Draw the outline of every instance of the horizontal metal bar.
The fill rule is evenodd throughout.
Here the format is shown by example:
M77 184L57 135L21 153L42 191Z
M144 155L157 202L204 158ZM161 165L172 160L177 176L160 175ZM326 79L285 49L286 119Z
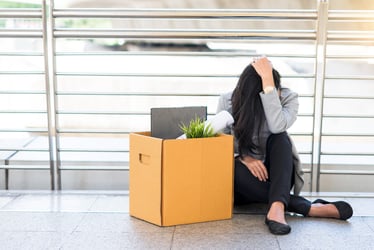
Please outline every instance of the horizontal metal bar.
M47 93L40 91L0 91L0 95L43 95Z
M60 166L59 169L62 170L68 170L75 171L80 170L105 171L128 171L129 169L128 162L123 162L123 166L110 166L112 165L104 166L97 166L93 165L87 166L84 165L80 166L76 165L72 166Z
M5 148L0 148L0 151L17 151L24 152L22 151L31 152L47 152L50 150L47 148L26 148L12 147L9 147Z
M125 135L136 131L127 130L123 130L107 129L108 130L102 129L66 129L58 128L57 131L58 134L103 134L125 134ZM311 133L294 132L289 134L292 136L313 136L313 134Z
M374 96L351 96L335 95L325 95L324 98L327 99L342 99L359 100L374 100Z
M298 115L296 116L301 117L312 117L315 115L312 113L298 113Z
M299 133L289 132L291 133L287 133L291 136L312 136L314 135L310 132L311 133Z
M209 97L218 97L219 95L220 94L216 94L192 93L161 93L141 92L102 92L98 93L92 92L69 92L63 91L65 92L57 92L56 95L67 96L188 96Z
M106 111L57 111L56 114L61 115L132 115L130 116L138 115L142 116L146 115L150 115L150 113L148 112L124 112Z
M219 94L197 93L162 93L140 92L72 92L64 91L62 92L57 92L56 95L59 96L182 96L209 97L217 97L221 95ZM313 98L314 96L315 95L303 94L299 94L299 98Z
M311 151L298 151L298 154L305 155L312 155L313 152ZM311 142L312 144L312 141Z
M149 111L145 112L124 112L106 111L57 111L56 114L63 115L111 115L136 116L148 116L150 115ZM206 115L215 115L215 113L209 113Z
M129 153L129 150L108 149L83 149L65 148L59 148L58 151L61 152L77 152L75 153L83 152L92 153L90 152L113 153ZM16 149L12 150L10 149L6 149L2 151L48 151L48 149L38 149L40 150L34 149L24 149L26 150L20 149ZM310 155L313 153L310 151L300 151L297 153L301 154L306 155ZM1 148L0 151L2 150Z
M45 114L47 113L46 109L45 111L39 110L33 110L35 111L31 110L0 110L0 114Z
M374 175L374 171L364 170L330 170L321 170L320 172L321 174L338 175Z
M374 55L328 55L327 54L326 59L339 59L346 60L344 59L356 60L369 59L373 59L374 57Z
M224 19L235 19L239 18L252 19L273 19L280 20L278 19L295 20L317 20L317 12L314 10L267 10L245 9L168 9L121 9L107 8L103 9L87 8L84 9L80 8L70 8L68 9L55 9L53 12L53 18L132 18L142 18L163 19L167 18L178 19L209 19L213 18Z
M151 114L147 111L148 112L140 112L142 111L134 112L130 112L102 111L69 111L63 110L65 111L57 111L56 114L61 115L114 115L133 116L147 116ZM300 117L313 117L313 114L304 113L306 114L304 114L302 113L297 115ZM208 113L208 115L215 115L215 113ZM1 114L1 110L0 112Z
M32 8L13 8L15 9L7 8L0 8L0 18L42 18L42 9Z
M329 44L336 45L346 45L351 46L351 45L368 46L373 46L374 44L373 40L336 40L332 41L328 41L328 46Z
M327 34L327 40L330 41L366 41L373 42L374 38L374 32L370 31L328 31Z
M337 133L336 134L332 133L322 133L322 136L335 136L340 137L338 136L342 137L346 136L355 137L374 137L374 132L373 134L365 133L356 134L352 133L348 134L347 132L347 134Z
M13 132L15 133L22 132L39 133L46 133L49 131L46 129L30 128L26 128L28 129L0 129L0 132L8 132L13 133Z
M29 56L43 56L43 54L38 52L28 52L24 51L26 52L0 52L0 56L10 56L14 57Z
M184 74L173 74L161 73L157 74L153 73L116 73L94 72L56 72L57 77L58 76L107 76L130 77L158 77L162 78L167 77L167 78L172 77L181 77L202 78L237 78L241 75L239 74ZM281 77L284 78L292 78L296 79L301 78L310 78L312 79L316 76L313 74L300 74L298 75L285 75Z
M352 134L336 133L332 133L334 134L328 133L322 133L321 135L324 137L374 137L374 134Z
M305 173L311 173L311 170L309 169L303 169L301 170Z
M292 136L313 136L313 133L311 132L307 133L303 132L291 132L293 133L288 133Z
M346 115L330 114L323 114L322 118L336 118L353 119L363 119L370 118L368 119L374 118L374 115L360 115L352 114Z
M228 39L232 38L239 39L257 39L280 40L314 40L316 37L316 30L235 30L198 30L164 29L139 29L135 30L127 29L110 29L56 29L53 31L55 38L134 38L138 39L142 38L147 39Z
M372 75L339 75L327 75L325 78L325 79L330 80L374 80L374 76Z
M350 10L329 10L328 13L328 20L331 21L374 21L374 11L372 10L356 10L358 11Z
M190 51L186 52L166 51L114 51L112 52L108 51L103 52L57 52L55 56L178 56L197 57L201 57L205 56L210 57L246 57L246 58L262 56L262 55L249 52L250 51L242 52L232 51L228 52L226 51L204 52L196 52ZM299 58L303 59L308 58L312 59L315 58L315 54L297 54L299 55L291 54L267 54L267 58L284 58L282 57L291 58Z
M84 149L64 148L58 148L60 149L56 149L60 152L95 152L112 153L127 153L130 151L128 150L110 149Z
M151 73L153 74L145 73L146 74L140 73L116 73L94 72L56 72L57 77L58 76L107 76L112 77L116 76L121 77L161 77L159 78L168 77L166 78L173 77L179 77L208 78L235 78L239 77L239 74L221 74L217 75L207 74L166 74L158 73L160 74Z
M20 29L0 29L0 38L42 38L43 36L43 31L38 29L30 29L26 30Z
M33 164L27 165L21 165L11 164L9 165L0 165L0 169L4 169L21 170L49 170L50 168L50 166L48 165L31 165Z
M327 155L342 156L374 156L374 152L372 153L354 153L350 152L352 153L345 152L341 153L342 152L322 152L319 154L323 155Z
M44 73L45 72L39 71L0 71L0 75L43 75Z
M66 133L65 134L105 134L128 134L135 131L126 130L104 129L63 129L59 128L55 131L60 134Z

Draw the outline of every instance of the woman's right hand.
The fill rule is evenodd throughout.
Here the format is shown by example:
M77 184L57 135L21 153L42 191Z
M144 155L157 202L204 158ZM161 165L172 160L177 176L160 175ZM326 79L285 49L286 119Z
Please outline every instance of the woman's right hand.
M261 181L267 181L268 177L268 173L266 168L262 161L249 156L244 156L238 159L248 168L253 175Z
M272 65L272 64L268 58L266 57L261 57L253 60L252 65L262 80L263 89L265 90L266 87L275 87L272 70L273 70Z

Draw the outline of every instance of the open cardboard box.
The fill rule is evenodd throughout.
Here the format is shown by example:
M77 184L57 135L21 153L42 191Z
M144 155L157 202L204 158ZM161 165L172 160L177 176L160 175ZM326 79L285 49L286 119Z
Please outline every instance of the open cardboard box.
M168 226L217 220L228 219L232 218L233 200L233 136L222 134L216 137L189 139L161 139L150 136L150 132L130 133L130 215L160 226Z

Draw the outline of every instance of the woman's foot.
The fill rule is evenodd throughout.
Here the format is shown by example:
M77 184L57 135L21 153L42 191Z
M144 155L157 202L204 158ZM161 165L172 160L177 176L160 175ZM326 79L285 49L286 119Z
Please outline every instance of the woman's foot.
M353 216L353 210L349 203L342 201L330 202L320 199L318 199L313 202L310 210L308 215L312 217L337 218L336 219L346 220Z
M287 224L285 218L285 207L283 203L281 202L273 202L269 210L267 215L267 219L270 220L276 221L280 223Z
M283 203L281 202L273 202L271 206L265 220L265 223L268 227L271 233L278 235L281 235L288 234L291 230L290 226L286 223L285 216L285 208Z

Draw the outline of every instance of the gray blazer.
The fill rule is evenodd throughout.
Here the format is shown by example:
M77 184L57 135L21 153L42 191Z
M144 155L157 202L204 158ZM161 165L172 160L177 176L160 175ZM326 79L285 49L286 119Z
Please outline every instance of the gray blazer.
M269 93L265 94L261 91L260 95L264 109L266 120L267 121L263 129L260 134L263 140L260 141L266 142L269 135L284 132L296 121L299 106L298 99L298 94L287 88L282 88L279 96L276 89ZM298 196L304 184L302 168L298 153L292 139L291 139L295 174L294 185L293 193ZM232 92L228 92L220 96L217 109L217 113L223 110L225 110L232 114L232 109L231 98ZM264 160L266 155L260 154L252 154L248 151L248 155L257 159ZM222 131L227 134L234 134L231 127L227 127ZM258 145L261 149L260 152L265 152L266 144L265 142L264 145ZM235 139L235 151L237 154L237 142Z

